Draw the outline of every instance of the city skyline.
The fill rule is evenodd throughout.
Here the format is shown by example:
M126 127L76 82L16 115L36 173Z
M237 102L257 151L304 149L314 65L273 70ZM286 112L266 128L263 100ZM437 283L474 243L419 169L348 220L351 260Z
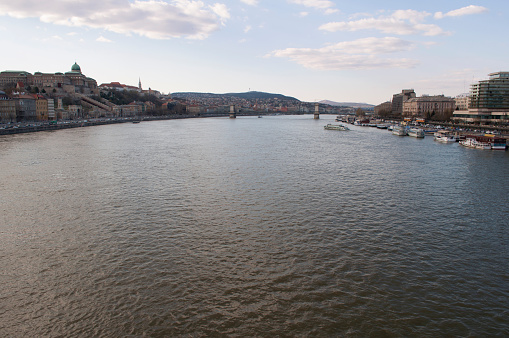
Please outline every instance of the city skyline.
M344 1L308 0L266 1L262 0L200 1L89 1L85 3L74 3L62 0L46 3L28 0L24 2L0 3L0 31L6 51L0 64L0 70L22 70L30 72L66 72L75 61L82 67L83 73L97 80L98 84L116 81L136 86L140 78L144 89L152 88L164 92L209 92L218 93L256 91L279 93L310 102L323 100L363 102L375 105L390 99L404 88L413 88L419 94L455 96L469 91L470 85L487 77L490 72L507 71L508 44L502 35L506 29L509 4L499 1L455 1L447 2L429 1L425 4L409 4L400 0L382 4L373 1L364 1L352 4Z

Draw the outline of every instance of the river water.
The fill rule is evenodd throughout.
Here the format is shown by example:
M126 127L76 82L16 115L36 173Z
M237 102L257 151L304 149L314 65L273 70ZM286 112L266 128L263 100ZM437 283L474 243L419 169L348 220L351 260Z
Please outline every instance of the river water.
M394 136L389 131L352 126L349 132L323 130L323 126L334 117L324 116L318 121L308 115L255 118L215 118L161 121L111 125L0 137L0 334L5 337L68 337L281 336L359 337L402 336L509 336L509 152L465 149L457 144L438 144L429 137L422 139Z

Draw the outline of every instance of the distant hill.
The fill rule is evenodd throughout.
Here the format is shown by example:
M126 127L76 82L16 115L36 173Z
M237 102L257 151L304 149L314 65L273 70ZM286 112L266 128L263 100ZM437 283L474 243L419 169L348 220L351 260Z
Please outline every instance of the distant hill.
M375 106L373 105L364 103L346 102L338 102L327 100L321 100L323 101L319 101L319 103L326 104L333 106L351 107L356 108L372 108Z
M179 98L211 98L232 97L244 99L260 99L264 100L271 99L275 99L289 101L295 101L299 102L299 100L293 97L285 96L281 94L276 94L263 92L251 91L250 92L240 93L230 93L220 94L210 93L188 92L181 92L171 93L172 97Z

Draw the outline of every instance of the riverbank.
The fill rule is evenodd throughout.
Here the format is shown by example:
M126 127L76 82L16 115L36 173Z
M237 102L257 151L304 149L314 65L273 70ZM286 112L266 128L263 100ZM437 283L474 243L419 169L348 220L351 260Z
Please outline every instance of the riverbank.
M6 125L0 128L0 135L6 135L26 133L45 131L49 131L73 128L85 127L121 123L131 123L137 121L147 121L192 118L202 117L201 116L191 115L168 115L164 116L148 116L141 118L130 117L128 118L114 118L92 119L70 120L54 122L43 122L45 123L38 122L19 124Z

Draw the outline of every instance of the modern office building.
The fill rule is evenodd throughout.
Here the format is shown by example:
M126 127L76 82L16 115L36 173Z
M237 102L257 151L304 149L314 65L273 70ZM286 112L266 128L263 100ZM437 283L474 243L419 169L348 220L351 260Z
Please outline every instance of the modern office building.
M471 85L471 87L468 111L456 111L453 116L453 120L460 122L490 124L509 124L509 72L496 72L489 74L489 80L483 80Z

